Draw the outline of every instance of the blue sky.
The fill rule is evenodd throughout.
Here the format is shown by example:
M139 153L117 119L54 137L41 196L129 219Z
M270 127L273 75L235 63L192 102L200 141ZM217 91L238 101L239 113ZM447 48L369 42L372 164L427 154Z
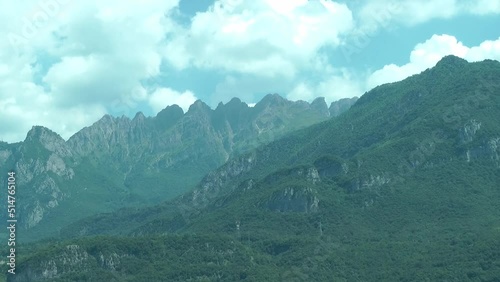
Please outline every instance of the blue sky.
M277 93L289 99L311 101L317 97L325 97L328 103L346 97L359 96L377 85L400 80L433 66L443 56L453 54L471 61L500 58L500 1L482 0L471 1L459 0L401 0L332 1L328 0L215 0L172 0L122 1L29 0L4 2L0 14L0 36L7 39L0 43L0 140L15 142L23 140L33 124L46 126L67 138L82 128L93 123L105 114L134 116L139 110L151 117L170 104L179 104L185 111L198 98L213 107L236 96L248 103L256 103L267 93Z

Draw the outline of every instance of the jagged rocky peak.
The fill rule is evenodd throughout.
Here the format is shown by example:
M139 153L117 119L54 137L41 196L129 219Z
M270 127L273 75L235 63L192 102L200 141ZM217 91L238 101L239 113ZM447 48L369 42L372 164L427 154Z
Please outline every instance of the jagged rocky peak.
M99 125L103 125L107 126L113 124L125 123L129 123L131 121L129 117L122 115L124 116L118 117L114 117L108 114L105 114L104 116L92 125L92 126Z
M350 109L357 101L359 97L355 97L351 98L344 98L337 101L332 102L330 105L329 109L330 115L331 117L335 117Z
M231 99L228 103L224 104L221 102L214 111L212 117L212 123L214 127L218 130L223 130L229 124L233 131L234 130L239 127L243 124L248 121L249 114L252 110L246 103L235 97Z
M235 97L225 104L221 102L220 102L215 110L217 112L231 112L249 108L248 104L245 104L247 103L241 101L239 98Z
M258 102L255 106L256 109L261 108L269 107L270 106L279 106L283 105L288 101L282 97L278 94L267 94L262 100Z
M324 97L319 97L315 99L314 99L310 106L311 106L312 109L316 111L322 115L326 116L330 116L330 114L329 109Z
M118 118L110 115L106 114L99 120L90 126L83 129L74 135L85 134L93 134L98 132L103 133L106 135L110 135L113 131L120 127L120 125L128 126L130 123L130 118L123 116ZM71 139L74 137L70 138Z
M114 117L108 114L106 114L100 119L91 125L84 128L71 137L69 141L71 141L73 138L83 134L83 135L88 134L93 134L97 131L110 133L111 131L115 129L117 124L124 124L122 123L129 124L131 120L127 117L123 116L118 118L119 117Z
M61 139L64 141L61 136L56 133L53 131L45 127L41 126L33 126L31 130L27 133L27 136L25 141L32 140L38 140L57 139Z
M147 119L143 113L141 112L137 112L135 116L132 121L135 124L143 124L146 120Z
M146 119L145 115L140 111L138 112L137 112L133 120L142 120Z
M184 112L181 107L175 104L173 105L167 106L166 108L159 112L155 118L154 117L154 121L157 125L158 126L162 128L169 128L173 125L184 116Z
M181 107L176 104L174 104L168 106L157 114L156 118L161 120L166 119L174 119L181 118L184 114L184 112Z
M60 135L45 127L41 126L33 126L31 130L27 134L27 136L24 142L25 144L29 143L38 142L49 151L54 152L62 156L66 156L71 155L70 151L67 147L64 139Z
M115 118L112 116L108 114L105 115L100 119L95 123L110 123L114 122Z
M227 109L228 108L231 109L248 108L248 105L244 102L239 99L240 98L234 97L225 105Z
M147 117L141 112L137 112L134 118L131 120L130 125L133 129L134 130L146 130L149 126L151 118Z
M117 117L113 117L107 114L90 126L84 128L70 137L67 143L77 155L86 155L96 150L96 148L102 148L109 147L113 136L124 136L127 131L131 128L131 121L127 116Z
M189 108L186 114L187 115L206 114L210 114L212 110L208 105L201 100L196 100Z

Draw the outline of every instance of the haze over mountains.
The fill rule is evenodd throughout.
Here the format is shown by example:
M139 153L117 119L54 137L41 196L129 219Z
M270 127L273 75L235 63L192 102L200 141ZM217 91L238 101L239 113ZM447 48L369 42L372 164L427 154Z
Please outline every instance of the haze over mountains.
M252 109L235 100L212 111L201 102L196 102L185 115L173 106L150 119L139 115L132 120L106 117L65 142L47 129L34 128L22 144L2 144L2 164L16 164L18 171L32 177L29 183L19 184L41 191L29 202L50 204L58 194L56 209L65 210L64 202L82 206L103 205L92 212L116 209L132 201L153 203L159 192L164 191L166 182L181 178L184 183L192 183L194 190L162 194L163 198L174 198L152 207L122 209L75 221L76 217L57 222L62 228L55 234L59 240L29 246L19 267L19 275L9 277L10 281L70 281L74 280L123 281L495 281L500 277L500 102L500 62L491 60L471 63L454 56L446 56L433 68L399 82L379 86L365 94L346 112L333 119L331 113L348 107L327 106L320 100L311 103L289 102L276 95L269 95ZM113 195L112 202L97 203L95 195ZM64 196L67 191L80 191L80 195ZM50 223L51 217L48 212L42 219ZM78 186L60 186L76 181ZM51 233L41 227L38 232Z
M269 94L252 108L236 97L226 104L220 103L214 111L201 101L196 101L186 113L177 105L167 107L155 117L146 117L140 112L134 118L105 116L94 124L81 130L66 141L56 133L44 127L36 126L28 133L24 142L12 144L0 143L0 166L4 170L14 167L19 177L19 194L23 199L19 204L19 223L24 231L19 234L19 238L40 239L49 235L57 235L60 228L74 220L100 212L112 211L121 207L150 205L160 203L189 190L207 173L221 165L233 156L274 140L287 133L334 117L348 109L357 99L344 99L327 106L324 99L318 98L310 104L303 101L291 102L275 94Z

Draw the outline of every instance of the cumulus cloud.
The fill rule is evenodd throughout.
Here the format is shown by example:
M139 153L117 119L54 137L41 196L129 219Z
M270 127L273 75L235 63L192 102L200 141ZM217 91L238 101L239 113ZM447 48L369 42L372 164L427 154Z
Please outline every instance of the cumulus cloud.
M470 62L481 61L487 59L500 60L500 37L496 40L488 40L483 42L477 46L467 47L455 37L450 35L442 34L444 35L433 35L430 39L416 45L409 55L409 62L403 65L389 64L375 71L359 75L355 75L347 69L335 70L337 69L330 69L318 84L306 81L298 82L286 97L292 100L302 100L311 101L316 97L322 96L326 98L327 102L331 102L341 98L359 96L373 88L382 84L400 81L410 76L421 72L436 65L444 56L453 55L463 58Z
M148 101L155 113L157 113L166 107L170 105L178 104L186 113L189 108L189 106L193 104L197 99L194 94L189 90L182 92L182 93L169 88L161 88L156 90L148 97Z
M458 4L462 12L466 13L467 12L474 14L481 15L496 14L500 14L500 2L498 1L484 0L477 0L473 1L460 1L459 4Z
M58 44L49 50L49 54L62 59L50 68L43 80L47 84L52 86L53 95L64 105L77 102L86 103L107 103L130 93L130 89L140 86L140 80L158 74L161 58L158 51L163 40L165 33L169 31L169 26L163 23L164 13L175 6L177 1L151 1L145 5L140 2L131 2L126 5L118 1L109 1L104 4L98 1L75 5L71 11L71 17L68 17L66 24L57 30Z
M455 54L472 61L499 57L499 40L486 41L477 46L467 47L451 36L436 36L416 46L405 65L388 65L372 74L360 77L351 69L339 69L324 53L338 51L350 37L388 27L394 23L410 26L438 18L448 18L463 14L488 15L500 13L500 2L487 0L467 1L450 0L424 1L373 0L360 2L356 7L349 2L344 4L330 0L257 0L253 1L233 0L215 0L209 8L192 16L185 23L179 20L179 2L188 0L103 1L40 0L4 1L0 14L0 73L0 138L10 142L21 141L33 124L47 126L67 138L81 128L90 124L106 113L132 115L142 107L150 107L155 113L171 104L177 103L186 110L198 97L185 85L167 85L157 77L168 77L170 71L210 73L210 79L218 79L215 89L208 89L202 98L212 104L238 97L247 102L255 102L266 93L281 93L292 99L312 100L323 95L329 102L344 97L358 96L375 85L401 79L430 67L446 54Z
M367 86L370 89L381 84L399 81L410 76L421 72L428 68L433 67L442 58L447 55L454 55L465 59L469 61L480 61L486 59L493 59L500 60L500 37L494 41L485 41L478 46L468 47L453 36L444 34L442 35L434 35L429 39L423 43L417 44L411 53L408 64L399 66L394 64L390 64L374 72L368 77Z
M488 40L483 42L478 46L473 47L468 49L465 58L470 61L480 61L486 59L492 59L500 61L500 37L496 40Z
M313 100L317 97L324 97L328 104L343 98L359 97L364 93L365 89L362 77L358 77L346 69L343 69L334 73L330 72L318 83L305 82L303 81L297 84L290 92L287 96L288 99L293 100L302 100L311 102Z
M425 22L432 19L441 18L450 18L458 12L458 8L454 0L438 0L432 1L416 0L418 1L410 0L377 0L367 2L362 8L358 14L361 21L365 21L373 23L373 21L379 19L380 15L386 14L387 17L394 22L409 25L413 25Z
M500 14L500 2L488 0L436 0L432 1L420 0L375 0L371 1L367 1L361 6L356 14L356 20L364 24L376 24L382 20L408 26L412 26L426 22L435 19L449 19L457 15L472 14L477 15Z
M314 98L315 94L313 91L312 87L303 82L301 82L295 86L287 96L288 100L301 100L308 101Z
M209 69L215 68L242 73L270 77L282 76L289 77L296 75L298 68L308 66L310 59L321 47L329 45L337 46L341 40L342 35L351 30L353 25L352 14L346 5L326 0L317 1L297 0L291 1L271 0L249 1L230 1L230 5L223 5L223 1L217 0L208 11L196 14L193 18L190 26L182 33L176 34L165 49L165 55L171 64L179 68L183 68L192 65L200 68Z
M164 44L165 35L175 29L177 25L167 16L178 4L178 0L155 0L124 2L115 0L103 2L98 0L81 2L65 0L9 1L2 3L0 33L5 40L0 41L0 99L3 107L0 113L0 130L2 139L11 142L22 140L29 129L35 124L49 127L67 138L83 127L89 125L106 113L116 113L117 106L122 106L121 111L133 111L138 103L148 99L141 81L158 75L162 58L160 50ZM68 118L61 121L61 115Z
M274 77L263 77L256 75L238 75L227 75L221 79L221 81L216 85L215 90L209 101L212 105L216 105L220 102L226 103L234 97L237 97L248 103L257 101L266 94L273 93L287 93L290 89L290 85L292 85L294 80L284 76Z

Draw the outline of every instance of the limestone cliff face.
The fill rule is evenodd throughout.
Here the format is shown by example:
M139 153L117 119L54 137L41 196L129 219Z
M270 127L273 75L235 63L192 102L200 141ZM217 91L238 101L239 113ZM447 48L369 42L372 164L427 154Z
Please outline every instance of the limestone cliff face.
M213 207L220 208L241 196L263 187L278 185L275 189L269 191L268 195L254 204L258 207L280 212L302 212L306 213L319 211L319 200L315 186L322 181L318 171L315 167L301 167L270 174L261 181L256 183L253 179L241 181L235 181L235 179L239 179L258 165L256 154L251 154L230 161L215 171L206 176L195 190L183 196L180 203L192 211L205 208L210 205ZM304 185L288 185L282 186L280 182L293 178Z
M339 101L332 102L329 108L329 112L331 117L335 117L341 114L346 111L352 106L355 104L358 99L358 97L354 97L352 98L346 98L338 100Z
M483 160L490 161L494 167L500 167L500 160L499 156L500 148L500 137L488 135L484 136L478 136L481 132L481 126L482 124L479 120L471 119L460 128L459 133L459 139L462 145L466 147L465 151L464 156L467 162L470 162L474 160Z
M267 208L273 211L284 212L306 212L304 213L314 212L318 211L319 199L316 195L318 193L310 187L286 187L285 189L276 192L272 195L267 203Z
M18 210L17 215L20 226L29 229L35 226L55 209L68 197L68 190L59 184L62 181L71 181L75 174L69 163L73 153L62 138L57 134L43 127L35 126L28 133L25 141L14 147L9 151L2 151L3 161L8 164L16 172L17 196L23 200L18 202Z
M25 140L23 143L37 142L41 145L47 150L56 154L59 156L64 157L72 156L71 148L67 145L63 138L56 133L48 129L41 126L33 126L33 128L29 131Z
M480 129L481 127L481 123L476 120L473 119L468 122L460 129L459 136L461 142L464 143L468 143L473 141L476 134Z
M256 161L255 154L250 154L229 161L220 168L208 174L201 182L198 188L187 194L182 196L182 201L187 204L194 207L204 207L214 198L221 195L219 193L226 193L234 189L240 185L237 181L231 185L232 180L254 168L257 163ZM226 191L220 191L223 187Z
M263 203L262 206L272 211L279 212L301 212L305 213L316 212L319 210L319 206L320 200L315 187L321 180L318 170L314 167L310 167L308 168L299 168L288 171L285 175L280 174L269 177L264 181L268 182L271 181L277 183L291 177L293 178L305 180L306 184L296 185L287 185L274 191Z

